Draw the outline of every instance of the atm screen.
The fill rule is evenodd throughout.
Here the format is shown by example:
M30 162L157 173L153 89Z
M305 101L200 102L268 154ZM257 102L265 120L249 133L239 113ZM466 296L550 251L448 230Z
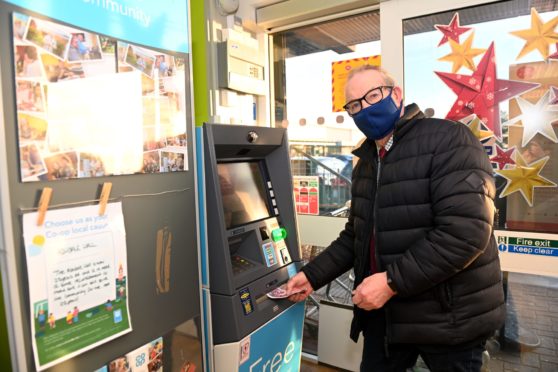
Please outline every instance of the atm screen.
M217 164L217 168L223 204L225 223L227 229L269 217L270 215L267 199L268 200L261 168L259 162L230 162Z

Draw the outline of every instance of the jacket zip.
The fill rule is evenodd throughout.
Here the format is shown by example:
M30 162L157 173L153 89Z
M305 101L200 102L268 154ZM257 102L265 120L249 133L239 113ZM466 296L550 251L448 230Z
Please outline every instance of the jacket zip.
M376 190L374 197L373 219L374 219L373 229L374 243L374 256L376 264L376 269L380 272L379 262L378 247L377 242L376 227L377 203L377 197L379 189L379 183L381 170L382 160L380 156L378 155L377 171Z
M377 201L380 183L381 172L382 166L382 157L378 155L377 175L376 192L374 198L374 206L373 211L374 223L373 227L374 237L374 247L375 245L374 253L376 265L377 272L381 272L383 268L381 265L379 258L377 239L376 223L377 219ZM386 305L383 309L385 318L385 329L384 346L384 350L386 358L389 358L389 343L390 337L389 320L389 316ZM386 153L384 156L387 156L387 151Z
M361 281L366 277L367 273L371 272L371 267L370 270L366 270L366 265L370 266L370 259L367 261L363 259L362 258L359 269L359 274L363 275L362 276ZM362 256L363 258L367 256L366 254L366 250L370 251L370 244L371 234L369 231L365 237L364 243L362 249ZM370 210L368 214L367 221L370 222L374 214L374 209Z

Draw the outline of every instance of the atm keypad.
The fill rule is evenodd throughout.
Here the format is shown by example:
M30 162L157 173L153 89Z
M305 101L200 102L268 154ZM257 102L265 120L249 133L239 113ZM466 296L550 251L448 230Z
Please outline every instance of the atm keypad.
M233 272L235 275L247 270L255 266L254 264L243 258L237 255L233 255L232 257L231 255L231 261Z

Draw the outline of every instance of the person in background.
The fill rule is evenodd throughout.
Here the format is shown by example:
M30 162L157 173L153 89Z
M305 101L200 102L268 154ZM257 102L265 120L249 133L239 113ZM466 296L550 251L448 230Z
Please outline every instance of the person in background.
M42 309L40 309L38 313L37 320L38 318L39 327L41 330L44 329L46 322L46 314L44 310Z
M73 314L72 312L73 318L73 323L78 323L79 319L79 310L76 305L73 310Z
M48 321L49 324L51 330L52 329L56 327L56 320L52 312L49 314Z
M87 45L85 43L85 37L83 33L78 33L76 37L77 37L77 45L79 53L82 55L82 59L86 59L88 55L89 51L89 49Z
M23 39L24 33L25 35L26 24L23 20L16 18L14 20L14 37L20 40Z
M70 44L67 57L68 61L78 61L83 59L83 57L79 49L79 40L77 34L73 33L71 37L70 42Z
M22 74L23 77L36 78L42 77L42 72L41 63L38 58L38 54L36 48L31 46L27 46L24 51L23 59Z
M51 53L55 52L57 46L57 42L54 36L48 33L44 33L43 36L43 41L42 45L44 49Z
M479 141L465 125L447 120L425 117L416 104L403 105L403 90L385 70L371 66L363 66L350 71L345 89L347 103L344 108L367 138L353 153L360 158L352 174L352 198L348 222L336 240L289 281L286 287L292 301L304 301L312 291L318 289L352 268L355 278L353 294L354 314L349 336L356 342L361 331L364 337L361 371L404 371L414 365L420 355L431 371L480 371L485 341L504 323L505 307L500 265L493 230L495 188L490 161Z
M19 121L19 132L18 132L20 140L29 140L33 139L33 130L30 124L28 119L20 116Z
M527 164L530 164L547 156L551 156L552 152L552 147L553 143L549 140L539 134L537 134L533 139L526 144L526 146L521 149L521 155Z
M136 63L138 69L143 72L144 70L145 72L146 64L146 63L143 57L141 56L137 56Z
M158 55L156 58L156 67L158 68L159 72L159 76L162 77L167 76L168 70L168 66L166 62L165 61L165 56L163 55Z

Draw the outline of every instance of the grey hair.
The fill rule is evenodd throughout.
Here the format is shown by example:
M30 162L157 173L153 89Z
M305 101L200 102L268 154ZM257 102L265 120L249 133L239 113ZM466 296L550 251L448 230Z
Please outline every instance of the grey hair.
M345 84L347 85L350 80L357 74L361 72L370 70L372 71L376 71L380 73L386 86L395 86L397 85L395 80L390 73L386 70L379 66L375 66L366 64L357 67L351 70L348 74L347 79Z

